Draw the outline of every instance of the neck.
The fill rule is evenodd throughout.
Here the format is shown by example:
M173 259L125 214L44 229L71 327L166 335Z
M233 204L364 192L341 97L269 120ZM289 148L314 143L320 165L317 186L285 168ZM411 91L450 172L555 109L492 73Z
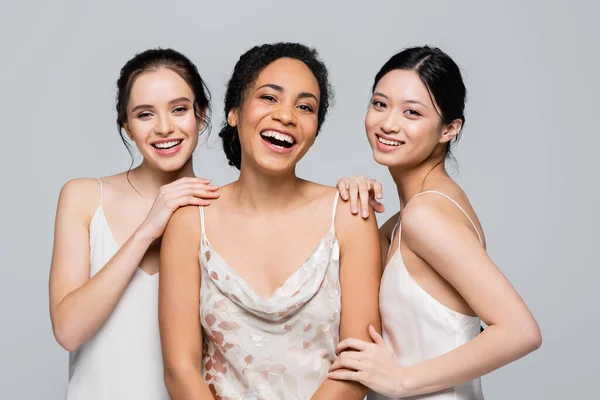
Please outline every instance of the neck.
M284 174L270 175L258 170L257 168L246 167L242 164L239 179L232 184L232 189L238 202L240 208L252 212L259 212L266 211L270 212L288 209L290 204L298 199L303 181L297 177L294 170Z
M449 177L446 171L444 160L431 160L423 163L415 167L404 168L396 167L389 167L389 170L396 185L400 201L401 211L403 210L409 200L415 195L423 191L426 179L428 181L438 178L447 178Z
M139 166L131 170L129 174L129 178L133 184L143 197L150 197L155 198L158 194L161 187L183 177L194 177L193 162L191 158L190 158L181 169L174 171L163 171L151 165L144 160L142 162Z

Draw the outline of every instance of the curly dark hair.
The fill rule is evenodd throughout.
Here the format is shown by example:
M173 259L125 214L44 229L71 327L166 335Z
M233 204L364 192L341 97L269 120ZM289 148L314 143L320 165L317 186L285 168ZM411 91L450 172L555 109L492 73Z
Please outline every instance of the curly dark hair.
M241 106L247 91L254 83L262 70L273 62L281 58L292 58L303 62L311 71L317 80L320 91L320 99L317 117L318 122L317 129L317 135L324 122L329 107L333 99L333 92L329 80L327 67L320 59L317 50L298 43L281 43L265 44L253 47L242 55L237 62L227 86L224 111L225 119L219 134L223 144L224 151L230 165L240 169L242 153L237 127L229 125L227 118L230 111Z

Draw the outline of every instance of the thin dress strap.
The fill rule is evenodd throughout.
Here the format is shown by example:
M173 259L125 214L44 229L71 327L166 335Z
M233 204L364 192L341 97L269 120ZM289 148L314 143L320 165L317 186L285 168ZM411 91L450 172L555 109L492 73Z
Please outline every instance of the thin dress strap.
M467 213L455 200L451 198L447 195L441 192L431 190L429 191L425 191L417 194L413 196L413 198L427 193L432 193L440 195L444 197L450 201L458 207L467 218L471 224L475 231L481 244L483 245L483 240L475 224L471 218Z
M102 182L100 178L97 178L98 182L99 180L100 190L100 206L102 206L103 200L103 186Z
M391 236L387 254L387 257L388 259L392 248L395 235L396 231L399 226L400 223L398 221L394 226Z
M335 196L334 197L332 215L332 220L330 229L334 229L334 225L337 207L338 202L339 198L339 191L336 190Z
M205 232L204 217L203 206L199 206L200 218L201 222L202 236L204 237Z

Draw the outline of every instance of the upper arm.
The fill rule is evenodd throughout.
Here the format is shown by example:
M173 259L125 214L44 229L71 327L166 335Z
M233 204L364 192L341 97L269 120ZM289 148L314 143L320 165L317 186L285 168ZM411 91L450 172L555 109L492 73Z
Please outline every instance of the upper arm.
M379 288L382 272L382 263L377 222L372 211L367 219L356 218L345 208L350 206L346 203L341 203L342 210L338 211L336 223L340 246L340 276L342 305L341 310L340 339L351 337L371 341L368 331L368 325L372 324L379 332L380 328L379 305Z
M59 196L55 222L53 251L51 265L49 284L51 319L54 314L57 305L71 292L82 286L90 278L90 242L89 227L91 211L94 205L100 202L92 198L93 194L99 195L99 185L96 179L76 179L68 182L63 187Z
M414 200L405 211L402 222L403 239L410 250L423 259L457 290L481 319L487 324L512 323L527 328L537 325L527 307L510 283L490 258L474 232L467 224L457 218L444 213L431 199L421 198Z
M201 233L198 206L187 206L178 209L171 218L163 234L160 258L159 285L159 323L162 348L165 367L199 367L202 355L202 335L199 312L200 276L199 254L200 238Z

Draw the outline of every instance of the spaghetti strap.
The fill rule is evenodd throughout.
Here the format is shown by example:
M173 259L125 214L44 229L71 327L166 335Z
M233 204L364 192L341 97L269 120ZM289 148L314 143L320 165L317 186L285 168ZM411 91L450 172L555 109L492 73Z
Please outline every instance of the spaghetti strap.
M440 195L444 197L450 201L459 208L469 221L474 229L477 235L481 245L483 245L483 240L474 222L465 210L453 199L447 195L441 192L432 190L428 190L430 191L425 191L417 194L412 197L411 199L426 193L432 193ZM408 201L407 204L408 206Z
M203 206L199 206L200 218L201 224L202 234L204 237L205 230L204 217Z
M331 227L330 229L334 229L334 225L337 207L338 202L339 198L339 191L336 190L336 192L334 198L332 214L332 218Z
M103 186L102 182L100 178L97 178L98 182L99 180L100 190L100 206L102 206L103 200Z
M394 226L391 236L387 254L387 258L389 258L390 253L393 243L396 231L399 226L400 223L398 221Z

